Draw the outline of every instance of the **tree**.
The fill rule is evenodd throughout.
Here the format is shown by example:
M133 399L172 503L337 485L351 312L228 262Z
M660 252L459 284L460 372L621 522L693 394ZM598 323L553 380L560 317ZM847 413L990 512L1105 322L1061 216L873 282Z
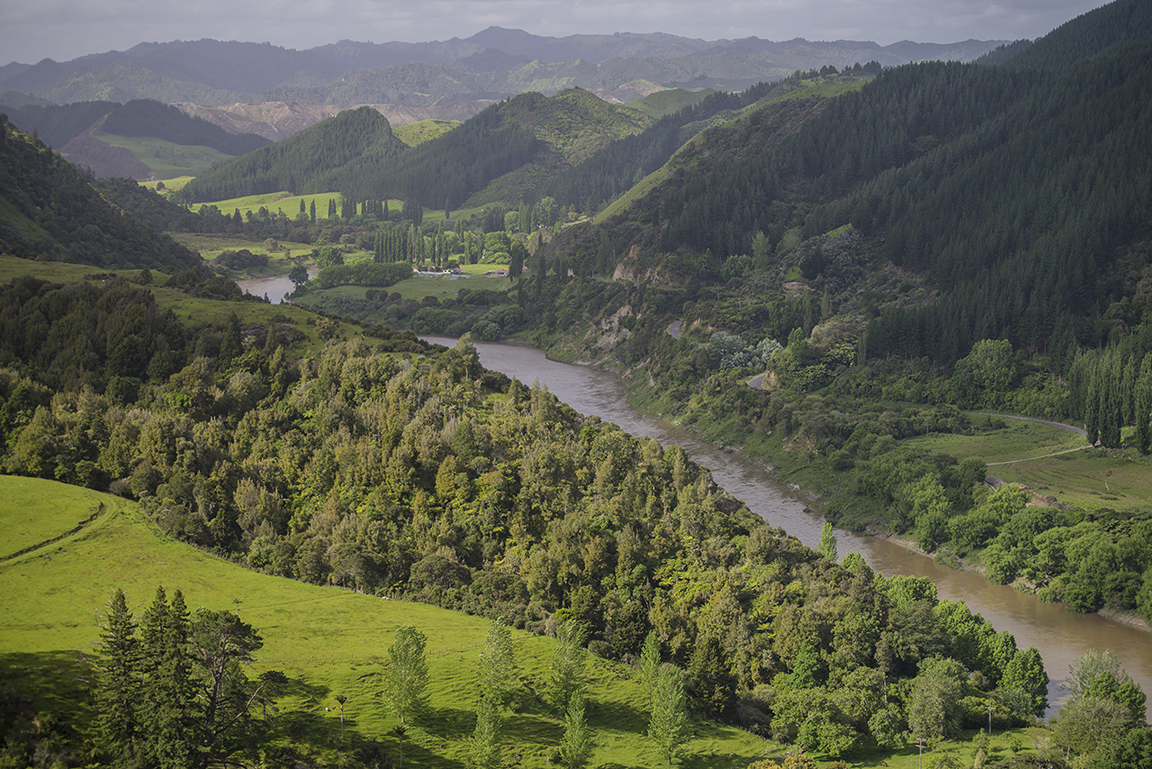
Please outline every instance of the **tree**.
M485 698L481 698L477 704L477 718L473 736L470 742L470 747L472 762L475 769L494 769L500 765L498 740L502 719L498 705Z
M574 695L582 691L584 683L583 678L585 659L583 646L584 634L578 623L569 619L558 627L555 648L550 666L550 687L552 704L561 712L566 712Z
M651 711L648 734L656 744L660 754L669 765L677 757L688 737L686 701L682 675L679 669L672 667L667 667L662 669L656 679L653 689Z
M1042 718L1047 708L1047 689L1049 681L1039 652L1033 646L1017 652L1005 668L1000 684L1000 690L1018 690L1025 694L1030 707L1027 714Z
M97 713L95 719L96 743L116 765L130 766L134 761L139 730L137 707L140 690L140 652L135 623L122 590L117 589L112 596L104 616L96 673L95 705Z
M736 682L731 669L731 664L725 651L719 640L712 636L707 636L697 642L690 661L688 672L689 688L694 704L699 708L712 716L717 717L724 713L731 705L734 699Z
M255 652L263 647L262 638L256 630L233 612L200 609L191 621L188 637L189 651L195 677L199 684L197 698L201 709L200 728L201 737L198 752L200 765L205 766L222 760L244 744L243 739L248 736L245 728L251 725L250 710L260 695L262 684L249 680L242 666L253 663Z
M572 699L565 715L565 730L560 744L561 765L567 769L583 769L587 764L591 756L593 744L590 729L585 718L584 700L582 695L577 694Z
M143 752L146 762L178 769L195 766L194 743L197 731L193 709L194 697L190 661L187 654L189 620L182 593L177 589L170 604L161 585L153 602L145 612L140 627L143 678L140 693L141 700L149 704L140 723L146 734Z
M303 265L295 265L290 271L288 276L293 285L298 289L309 281L308 269Z
M922 661L919 675L914 679L908 717L909 726L915 736L929 738L947 738L955 735L960 727L963 666L951 659L932 658Z
M645 640L640 659L639 670L640 681L651 706L654 684L660 671L661 659L660 642L654 630L650 631Z
M425 655L426 637L410 624L397 629L393 644L389 648L389 665L384 692L386 704L405 727L410 718L418 718L420 713L426 706L426 689L428 682L428 671Z
M492 621L484 641L481 654L478 685L481 696L489 700L499 708L504 707L510 697L516 676L516 667L510 629L502 620Z
M838 562L837 541L832 524L826 522L822 527L818 550L822 556L834 562Z

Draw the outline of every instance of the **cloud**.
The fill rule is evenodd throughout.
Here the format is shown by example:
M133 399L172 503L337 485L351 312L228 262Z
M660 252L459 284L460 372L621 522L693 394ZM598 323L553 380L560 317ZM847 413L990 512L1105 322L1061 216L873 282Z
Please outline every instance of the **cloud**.
M301 0L234 3L215 0L46 0L26 3L8 2L0 6L0 64L15 60L30 64L48 56L62 62L85 54L127 49L139 43L208 38L272 43L283 47L304 49L344 39L377 42L400 40L413 42L468 37L492 25L552 36L622 32L661 32L709 40L755 36L776 41L802 37L813 40L855 39L889 44L906 38L920 42L953 42L970 38L1007 40L1039 37L1070 19L1103 4L1103 0L915 0L718 0L704 4L694 0L646 0L630 3L601 0L435 0L415 4L409 0Z

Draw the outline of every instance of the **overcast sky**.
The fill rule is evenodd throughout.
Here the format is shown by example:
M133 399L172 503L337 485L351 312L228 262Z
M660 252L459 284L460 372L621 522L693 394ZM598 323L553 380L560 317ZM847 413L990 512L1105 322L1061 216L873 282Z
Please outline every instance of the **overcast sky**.
M945 43L969 39L994 40L1035 39L1082 13L1105 4L1104 0L710 0L624 0L263 0L0 0L0 65L14 61L34 63L48 57L61 62L87 54L127 49L139 43L208 38L269 43L287 48L304 49L345 39L374 42L447 40L456 37L464 38L493 25L557 37L580 33L661 32L710 40L753 36L776 41L793 39L874 41L884 45L901 40Z

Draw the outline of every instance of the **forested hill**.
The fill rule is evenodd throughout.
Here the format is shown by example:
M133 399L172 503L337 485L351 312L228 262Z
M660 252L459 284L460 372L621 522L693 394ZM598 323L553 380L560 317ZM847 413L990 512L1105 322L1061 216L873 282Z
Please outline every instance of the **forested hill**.
M102 119L99 129L100 133L129 137L153 137L181 145L210 147L229 155L239 155L269 144L268 140L253 134L230 134L218 126L203 119L186 114L178 109L153 100L135 100L125 104L103 101L78 102L61 106L28 105L15 108L5 107L10 121L24 132L35 133L52 147L59 148L91 128Z
M1082 15L1057 28L1012 58L1011 63L1016 66L1055 70L1069 67L1084 59L1098 54L1118 43L1129 41L1152 41L1152 5L1142 0L1116 0L1105 7Z
M447 203L454 208L468 202L479 205L496 201L515 203L555 174L577 164L615 141L638 134L653 122L651 118L622 106L609 104L583 89L571 89L547 98L537 93L527 93L493 106L466 122L463 126L418 147L389 164L387 173L360 177L349 175L340 190L351 189L356 197L368 198L395 197L415 200L431 208Z
M185 270L202 264L200 258L167 236L162 235L105 201L79 169L65 161L42 142L16 129L4 118L0 126L0 250L25 258L56 260L108 267L139 268L158 268L165 271Z
M554 174L574 166L619 139L639 134L654 121L640 112L606 102L579 88L547 97L532 92L492 106L450 132L410 150L393 138L385 118L367 106L338 115L261 151L214 166L186 186L180 195L188 201L216 200L246 194L287 190L298 193L336 191L353 201L401 199L434 208L501 201L515 203Z
M614 254L634 254L623 268L636 273L653 268L672 280L717 281L730 257L757 254L765 267L800 242L850 225L867 245L840 264L814 256L805 266L805 277L829 295L829 311L855 295L861 276L886 263L924 279L939 297L933 301L897 301L874 322L867 343L868 355L926 356L947 366L966 355L974 341L999 337L1036 350L1067 349L1074 341L1094 347L1139 321L1143 308L1133 303L1136 285L1147 265L1147 221L1139 213L1152 207L1152 155L1147 150L1148 127L1152 124L1152 44L1125 40L1056 74L1023 67L928 63L888 69L858 92L839 96L780 143L757 143L776 127L780 106L765 107L730 126L716 128L681 152L668 166L666 180L605 225ZM575 232L553 244L558 251L598 247L598 235ZM1101 16L1125 11L1122 5L1099 10Z
M298 194L325 192L335 189L336 180L349 173L377 173L383 162L408 148L393 135L388 119L371 107L360 107L324 120L286 139L243 156L214 165L183 188L179 196L186 201L209 201L269 192L288 191Z

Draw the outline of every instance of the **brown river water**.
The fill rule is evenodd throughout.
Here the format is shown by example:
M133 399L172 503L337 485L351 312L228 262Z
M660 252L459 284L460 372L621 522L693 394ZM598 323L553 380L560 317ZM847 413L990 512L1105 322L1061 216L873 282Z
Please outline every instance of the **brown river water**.
M1067 677L1069 665L1089 649L1110 650L1146 693L1152 694L1152 634L1095 614L1083 615L1067 611L1062 604L1043 604L1032 595L989 583L977 573L951 569L891 541L837 529L838 553L859 552L875 571L888 575L926 576L936 583L940 599L963 600L974 613L979 613L999 631L1011 631L1020 649L1035 646L1042 656L1050 679L1050 716L1068 695L1059 685ZM483 366L506 374L530 386L537 380L561 400L582 413L596 415L635 435L656 438L663 446L680 445L694 461L710 470L717 483L774 526L778 526L813 549L817 546L824 520L771 477L761 465L722 449L658 418L639 412L628 403L625 385L620 378L609 372L547 360L544 352L525 345L509 343L475 343ZM439 337L423 337L429 341L453 347L456 340Z

